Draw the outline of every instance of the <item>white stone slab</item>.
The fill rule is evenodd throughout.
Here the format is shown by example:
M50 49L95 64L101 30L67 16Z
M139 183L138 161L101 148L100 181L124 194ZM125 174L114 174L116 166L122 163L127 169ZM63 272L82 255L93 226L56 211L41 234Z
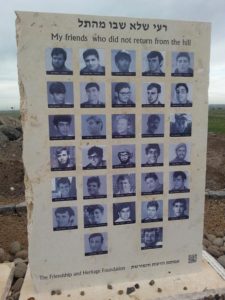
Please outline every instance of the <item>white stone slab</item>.
M147 280L131 282L126 282L119 284L112 285L112 289L108 289L107 285L77 289L74 290L60 291L62 294L53 296L49 293L44 293L38 294L34 291L30 275L29 268L21 292L20 300L26 300L33 296L37 300L50 300L55 299L66 300L70 299L83 300L124 300L128 299L141 300L170 300L174 299L179 300L184 300L189 299L196 300L211 295L220 294L225 293L225 281L209 263L205 258L202 262L202 267L200 272L196 273L191 273L187 275L174 276L165 278L158 279L150 278ZM135 285L137 282L141 288L132 293L126 296L127 287L131 287ZM149 285L149 281L154 279L155 283L153 286ZM117 294L119 291L123 291L122 295ZM81 292L85 292L82 297ZM162 289L160 293L158 289Z

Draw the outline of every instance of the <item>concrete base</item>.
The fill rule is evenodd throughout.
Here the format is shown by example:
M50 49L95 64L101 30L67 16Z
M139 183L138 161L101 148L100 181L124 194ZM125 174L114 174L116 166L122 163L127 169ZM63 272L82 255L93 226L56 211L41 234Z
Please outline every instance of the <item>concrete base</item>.
M12 283L14 271L14 264L12 263L3 263L5 264L0 264L0 300L5 300L8 294Z
M113 285L111 290L106 286L89 287L82 289L62 291L57 291L54 296L48 293L37 294L33 289L32 282L30 276L29 270L28 270L21 293L20 300L34 299L37 300L50 300L54 299L65 300L72 299L81 300L123 300L127 299L142 300L170 300L175 299L179 300L186 299L201 299L210 295L221 294L225 293L225 270L213 257L204 251L203 252L202 272L201 272L178 276L156 279L154 285L149 285L149 281L127 282ZM134 292L129 295L126 294L127 288L135 285L137 282L141 288L135 290Z

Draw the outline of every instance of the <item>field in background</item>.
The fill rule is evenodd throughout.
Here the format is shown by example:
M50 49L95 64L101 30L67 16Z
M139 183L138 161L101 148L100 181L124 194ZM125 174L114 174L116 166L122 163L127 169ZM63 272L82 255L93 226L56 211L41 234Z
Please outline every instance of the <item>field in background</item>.
M208 132L219 133L225 133L225 105L209 105L209 115L208 128ZM12 110L8 111L0 111L0 116L3 115L11 116L12 117L19 118L20 114L20 112L15 110Z
M209 115L208 128L208 132L219 133L225 133L225 105L209 105Z
M17 118L21 117L20 116L20 111L18 110L8 110L6 111L0 111L0 116L7 116Z

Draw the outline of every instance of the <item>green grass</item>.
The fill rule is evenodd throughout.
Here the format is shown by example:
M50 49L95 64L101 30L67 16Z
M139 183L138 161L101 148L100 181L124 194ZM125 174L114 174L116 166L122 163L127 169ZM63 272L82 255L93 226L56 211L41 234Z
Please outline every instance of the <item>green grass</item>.
M225 133L225 107L219 107L221 108L215 107L210 107L209 110L208 127L208 132L219 133Z
M0 116L7 116L17 118L21 117L20 116L20 111L18 110L8 110L6 111L0 111Z

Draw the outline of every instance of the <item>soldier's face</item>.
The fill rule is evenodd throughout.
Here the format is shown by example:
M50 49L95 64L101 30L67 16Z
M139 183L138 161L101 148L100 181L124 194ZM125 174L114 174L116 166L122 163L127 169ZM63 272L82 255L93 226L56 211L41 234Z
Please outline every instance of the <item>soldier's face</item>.
M155 231L146 231L144 235L144 241L146 246L150 246L155 244L156 240L156 236Z
M124 58L120 58L117 62L116 64L120 72L129 72L130 62L128 59Z
M157 163L157 160L159 155L157 150L153 148L150 148L147 153L147 155L148 163L153 164L153 163Z
M177 60L177 68L179 73L188 73L188 70L190 63L187 57L179 57Z
M65 93L54 93L53 96L53 100L55 104L64 104L65 102Z
M118 98L121 103L126 104L130 98L130 95L131 93L129 88L123 88L119 91L118 96Z
M130 190L131 188L129 180L126 178L122 179L121 179L118 184L119 188L119 191L122 193L130 193Z
M93 213L92 215L92 219L94 224L100 224L102 221L102 217L103 215L101 210L97 208L96 208Z
M88 185L88 192L90 196L93 196L98 195L99 191L99 188L97 182L90 182Z
M67 211L63 213L57 213L56 216L56 220L58 227L62 227L69 226L70 224L70 217L68 211Z
M118 214L121 219L125 221L128 221L130 217L130 207L126 207L122 209L121 210Z
M70 184L68 183L60 183L59 186L59 190L62 198L63 197L68 197L70 192Z
M183 86L179 86L176 90L176 95L177 101L181 104L185 104L187 102L187 98L188 94L185 87Z
M184 207L183 203L177 202L173 207L174 215L177 217L182 216L184 213Z
M86 90L86 91L88 99L88 101L93 102L95 102L99 100L99 90L95 87L91 87Z
M187 153L186 148L187 147L182 146L180 147L176 150L177 157L181 160L184 160L186 156L186 151Z
M95 236L97 237L92 237L89 241L89 245L92 252L96 252L101 251L102 244L102 240L100 236Z
M154 87L151 89L147 90L148 102L149 104L153 104L158 101L158 97L159 95L157 90L158 89Z
M70 123L65 121L62 121L58 122L57 128L60 135L63 136L67 136L69 135L70 127Z
M153 179L155 178L150 177L146 179L146 184L149 192L150 191L151 192L152 191L156 188L158 181L158 180Z
M63 54L56 54L58 55L53 55L52 58L52 65L55 70L62 69L64 66L65 60Z
M122 118L118 120L117 123L117 132L122 135L125 134L127 134L128 128L128 120L123 118L122 120Z
M153 73L155 72L159 72L160 70L161 65L160 67L159 57L157 56L149 59L148 58L149 70L149 71L153 72Z
M98 154L94 152L95 153L93 153L90 155L88 155L88 159L89 159L92 166L98 166L101 161L102 160L100 156L98 156Z
M96 71L99 66L99 62L98 58L94 55L90 55L86 57L85 60L86 67L91 71Z
M57 153L57 159L60 165L67 165L68 162L70 157L67 152L66 150L62 150L58 155Z
M87 128L89 133L94 136L102 134L101 133L101 129L102 125L101 122L97 122L93 119L89 119L91 120L87 121Z
M182 176L178 175L180 176L177 176L177 177L173 179L174 183L174 189L179 190L183 189L184 187L184 178L183 180Z
M153 218L153 219L157 217L157 210L155 206L149 206L147 209L147 214L149 218Z

